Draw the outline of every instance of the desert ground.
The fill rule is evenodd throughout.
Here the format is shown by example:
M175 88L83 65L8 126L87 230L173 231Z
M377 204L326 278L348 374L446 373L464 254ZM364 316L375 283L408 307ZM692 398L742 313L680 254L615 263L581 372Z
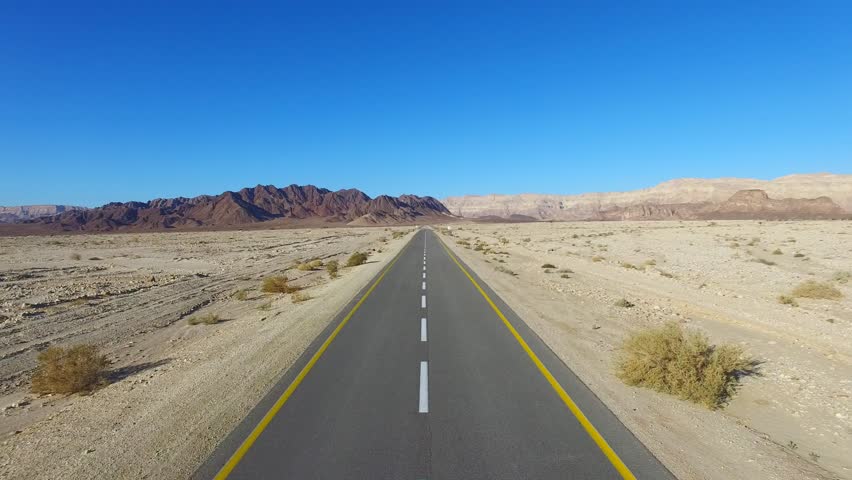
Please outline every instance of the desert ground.
M412 228L342 228L232 232L0 237L0 409L0 478L187 478L293 363L336 314L405 243ZM30 393L30 379L39 351L50 345L97 344L110 360L109 384L88 395L37 395ZM292 284L305 287L302 299L285 294L264 294L260 289L263 278L274 275L288 275ZM325 270L303 271L293 266L310 259L337 260L341 263L339 278L332 279ZM356 251L369 252L368 263L355 267L342 267L349 255ZM191 325L189 319L210 314L219 316L220 323Z
M715 222L608 222L451 225L440 229L448 246L476 271L589 386L677 477L684 479L813 479L852 478L852 279L852 222L789 222L723 221ZM669 320L706 334L714 344L738 344L759 364L758 374L743 378L736 394L724 408L712 410L660 393L623 384L613 373L620 345L630 331L663 324ZM806 280L824 282L844 294L840 300L793 299L798 306L780 303L778 299Z

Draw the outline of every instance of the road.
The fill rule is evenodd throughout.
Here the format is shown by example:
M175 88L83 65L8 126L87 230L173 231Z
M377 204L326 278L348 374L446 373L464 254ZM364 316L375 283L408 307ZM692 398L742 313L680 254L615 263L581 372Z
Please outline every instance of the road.
M674 478L653 456L477 275L451 254L434 231L421 228L399 254L340 315L269 394L196 473L195 478L264 479L563 479Z

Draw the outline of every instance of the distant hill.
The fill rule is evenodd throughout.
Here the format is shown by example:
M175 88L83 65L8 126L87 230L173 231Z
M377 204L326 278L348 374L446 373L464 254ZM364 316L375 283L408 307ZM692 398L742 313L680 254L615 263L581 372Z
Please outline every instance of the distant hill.
M472 195L446 198L442 201L453 214L467 218L509 218L520 215L542 220L578 220L641 219L754 218L835 218L852 216L852 175L822 174L787 175L770 181L736 178L702 179L687 178L668 181L647 189L624 192L590 193L575 195L521 194L515 195ZM737 193L745 191L761 191L761 194ZM749 202L740 201L748 196Z
M451 220L452 216L443 204L435 198L410 195L395 197L383 195L373 198L356 189L332 191L310 185L304 186L291 185L284 188L259 185L253 188L245 188L237 192L228 191L218 195L204 195L192 198L157 199L145 202L110 203L101 207L84 210L65 211L55 215L26 220L15 225L18 232L148 230L209 228L220 228L263 224L298 225L319 225L331 223L355 225L386 225Z
M10 223L59 214L68 211L74 211L85 210L85 207L72 206L66 205L23 205L21 206L0 206L0 223Z

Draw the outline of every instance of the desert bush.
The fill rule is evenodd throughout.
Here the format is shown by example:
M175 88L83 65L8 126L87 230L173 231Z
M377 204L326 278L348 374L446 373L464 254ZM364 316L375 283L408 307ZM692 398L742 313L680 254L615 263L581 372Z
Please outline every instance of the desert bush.
M617 376L628 385L639 386L674 395L713 409L720 407L733 394L739 377L754 372L754 363L745 357L741 348L734 345L713 346L702 333L685 331L680 325L672 322L661 327L645 329L632 334L624 341L617 367Z
M323 266L323 261L319 259L315 259L304 263L299 264L297 267L298 270L305 271L310 271L317 270Z
M387 237L381 236L383 237L379 237L377 240L382 243L386 243L388 241Z
M546 263L542 265L541 268L549 269L553 269L557 267L556 266L550 263Z
M507 238L503 237L502 236L499 240L500 243L504 245L508 244L509 242L509 240Z
M392 238L394 239L398 239L402 237L407 233L403 231L395 231L393 232L392 233Z
M470 243L467 240L461 239L456 242L457 246L458 245L468 248L470 247Z
M256 308L260 311L268 311L271 309L272 305L272 303L271 302L267 302L263 304L262 304Z
M261 290L266 293L292 293L301 289L300 287L289 285L289 279L285 276L275 276L273 277L268 277L263 280Z
M844 284L848 283L852 277L852 272L843 271L841 272L837 272L833 275L832 280L839 283Z
M346 266L348 267L352 267L361 265L367 262L367 254L360 252L355 252L348 258Z
M668 278L675 278L675 275L672 274L666 271L660 270L658 270L658 273L662 276Z
M774 255L781 255L784 253L778 248L777 248L771 253Z
M328 273L331 278L337 278L339 274L338 275L339 268L339 264L337 260L332 260L326 263L326 269Z
M531 241L531 238L530 237L526 237L522 239L522 242L527 243Z
M643 262L642 266L656 266L656 260L654 259L650 259Z
M564 279L568 279L572 277L566 273L564 273L559 276Z
M798 252L793 255L794 258L801 258L806 256L802 253L798 253Z
M309 294L302 292L295 292L291 294L291 300L294 304L297 303L301 303L305 301L309 300L313 298Z
M496 271L508 274L514 276L518 275L513 271L501 265L498 265L495 269Z
M623 298L615 302L615 306L616 306L624 308L631 308L635 306L635 304Z
M217 315L211 313L209 314L194 316L188 318L187 322L189 325L208 324L206 325L216 324L220 322L220 317Z
M236 300L243 301L247 299L248 291L247 289L242 289L238 290L232 295Z
M78 253L74 253L70 255L70 259L77 261L81 260L82 256Z
M639 267L631 263L622 261L622 262L618 263L624 268L629 269L639 270Z
M32 391L36 393L50 393L67 394L90 391L102 384L105 380L104 376L108 362L105 356L100 354L98 348L93 345L78 345L67 349L60 347L50 347L38 355L38 365L32 378Z
M482 251L484 248L484 244L480 243L477 243L473 249L475 251Z
M591 258L592 262L602 262L604 259L604 257L598 256L594 256L592 257Z
M797 307L798 303L794 297L787 295L780 295L777 300L780 304L794 306L792 307Z
M769 260L761 258L757 258L752 261L759 263L769 266L773 266L776 265L776 262Z
M817 299L840 300L843 296L843 294L830 284L818 282L813 280L809 280L802 283L793 290L792 295L793 297Z

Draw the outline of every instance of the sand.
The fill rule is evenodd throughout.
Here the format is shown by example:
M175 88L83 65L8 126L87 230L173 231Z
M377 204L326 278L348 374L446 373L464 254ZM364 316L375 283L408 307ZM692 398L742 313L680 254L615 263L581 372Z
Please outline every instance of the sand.
M382 228L342 228L236 232L119 234L0 238L0 408L5 407L0 422L0 478L139 478L186 479L263 396L347 302L363 287L410 238L391 239L391 232ZM49 345L72 345L82 343L98 344L110 358L112 383L90 395L38 396L29 393L29 379L39 350ZM330 279L325 271L307 272L292 268L295 262L313 258L345 260L355 250L371 252L367 265L342 269L340 278ZM285 273L314 299L294 304L289 295L267 295L258 290L263 277ZM209 313L218 314L224 322L213 325L188 325L187 317ZM246 300L236 299L233 293L246 288Z
M679 479L793 479L852 478L852 279L844 280L844 272L852 271L852 222L787 222L723 221L703 222L472 224L451 226L451 236L442 236L454 251L476 271L591 388ZM724 409L713 411L653 391L625 386L612 373L619 345L629 331L674 321L707 334L714 343L737 343L761 363L759 376L744 378L738 393ZM846 296L838 301L798 299L799 307L780 304L776 298L809 279L829 282ZM464 238L474 247L477 238L499 253L484 253L455 243ZM614 305L622 297L635 304L631 309ZM540 268L549 262L557 268Z

